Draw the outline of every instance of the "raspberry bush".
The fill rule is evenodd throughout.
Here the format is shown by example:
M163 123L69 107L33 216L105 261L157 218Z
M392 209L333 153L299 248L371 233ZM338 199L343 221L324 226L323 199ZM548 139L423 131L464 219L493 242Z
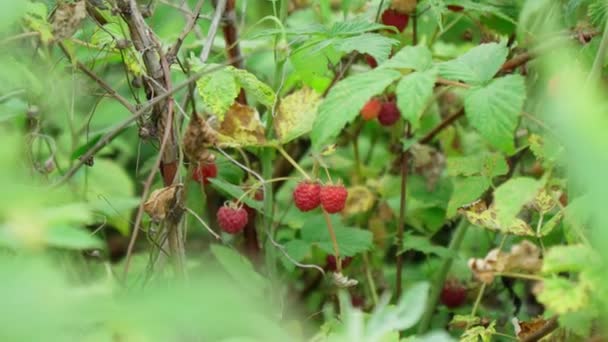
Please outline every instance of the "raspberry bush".
M606 341L606 264L608 181L607 97L608 9L605 0L210 0L24 0L0 2L0 251L2 339L8 341L231 341Z

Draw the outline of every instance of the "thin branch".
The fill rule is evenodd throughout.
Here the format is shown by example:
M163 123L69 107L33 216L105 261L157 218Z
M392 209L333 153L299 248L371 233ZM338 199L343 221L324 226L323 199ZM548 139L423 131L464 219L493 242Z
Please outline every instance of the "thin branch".
M201 62L205 63L209 56L211 49L212 44L215 38L219 24L226 6L227 0L219 0L216 6L215 13L210 27L208 33L205 43L201 52L200 58Z
M531 334L520 340L523 342L534 342L538 341L552 332L558 328L558 317L554 316L549 320L545 324L545 325Z
M196 26L197 21L199 17L201 9L205 2L205 0L199 0L194 9L191 13L185 15L189 17L186 25L178 37L175 43L167 53L167 57L170 61L175 59L185 39L188 35Z
M450 126L451 124L464 115L464 107L457 112L447 117L439 124L417 141L421 144L425 144L429 143L441 132L446 128Z
M403 255L404 254L399 252L403 244L405 219L406 207L406 203L407 183L409 171L409 160L410 154L408 150L402 153L401 170L400 206L397 229L396 240L397 249L396 250L396 278L395 301L398 302L400 298L402 290L402 281ZM409 129L408 127L405 135L409 137Z

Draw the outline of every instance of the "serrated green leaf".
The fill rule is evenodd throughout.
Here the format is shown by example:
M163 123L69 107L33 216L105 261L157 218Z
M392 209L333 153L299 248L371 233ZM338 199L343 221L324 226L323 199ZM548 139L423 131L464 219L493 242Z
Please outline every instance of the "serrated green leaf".
M362 54L368 54L375 58L378 64L384 63L388 58L391 52L392 46L399 44L398 40L387 37L374 33L365 33L363 34L349 37L338 40L335 44L335 48L339 51L347 53L357 51Z
M522 77L518 75L512 75L494 80L484 87L477 87L470 89L465 98L465 113L471 124L490 144L504 152L510 154L514 152L514 134L518 124L518 119L523 106L526 95L525 90L524 81Z
M365 20L348 20L334 23L334 24L327 32L327 36L331 37L338 36L343 36L358 35L363 33L375 31L387 27L384 25L373 22Z
M439 72L440 76L450 80L459 81L474 85L480 85L492 79L505 61L508 53L508 49L504 44L494 43L489 43L480 45L468 51L468 52L453 60L439 64Z
M453 192L447 207L446 215L448 218L452 217L457 213L457 209L471 203L480 198L481 195L490 187L490 183L487 178L480 176L472 176L464 178L460 177L454 179L453 183L454 187Z
M481 175L488 178L492 178L496 176L505 175L508 171L508 166L504 157L497 153L484 153L475 155L465 156L449 157L446 162L448 175L453 176L466 176Z
M353 256L361 252L368 250L372 247L372 235L370 231L354 228L344 227L337 218L332 218L332 222L339 248L341 256ZM332 240L325 222L321 214L316 216L318 216L307 221L301 229L301 237L303 241L315 245L329 254L334 253Z
M230 67L229 69L232 73L238 85L244 89L248 97L251 97L266 107L271 107L274 105L276 98L274 91L270 87L260 80L254 75L246 70Z
M564 211L560 211L555 215L543 225L540 232L542 236L545 236L550 234L561 221L564 215Z
M221 69L204 75L196 82L199 95L201 96L205 109L214 114L218 117L219 121L223 121L225 113L231 106L239 93L240 87L230 69L226 68Z
M321 98L320 94L309 88L303 88L287 96L281 100L278 111L273 123L278 140L284 144L302 135L309 133L312 129L315 118L316 117Z
M588 305L589 299L589 294L586 287L583 283L577 283L562 277L552 277L543 281L543 286L542 291L537 297L540 302L544 304L546 308L557 314L563 314L569 312L574 312L583 308Z
M560 246L551 247L544 256L543 263L542 272L546 274L565 272L579 272L598 262L598 256L590 247L580 244L576 245Z
M416 130L419 126L419 121L428 103L432 97L437 73L435 69L414 72L402 78L396 87L397 104L401 112L402 117L410 122L413 130Z
M467 329L460 338L460 342L479 342L480 340L483 342L491 342L493 337L496 332L495 327L495 320L490 325L486 327L482 326L477 326Z
M257 201L248 196L242 197L244 193L241 187L226 182L220 179L216 178L209 178L210 183L215 189L225 193L231 196L232 198L237 199L241 198L241 200L243 203L259 212L263 212L263 204L261 201Z
M497 214L498 221L506 225L511 225L524 205L532 201L543 186L542 182L529 177L519 177L510 179L498 187L494 192L494 202Z
M338 83L331 90L324 101L320 105L318 113L314 123L311 138L314 149L319 150L333 138L337 136L344 126L355 119L364 105L371 97L380 93L389 85L402 75L397 71L388 69L374 69L374 70L349 77Z
M432 52L424 45L419 45L415 46L407 46L403 48L385 63L379 66L379 68L408 69L420 71L429 70L432 66Z
M444 14L446 10L446 6L443 0L427 0L426 2L428 3L429 9L429 15L434 19L438 26L440 31L443 32L444 28L443 27L443 14Z
M235 251L227 247L215 244L210 246L211 252L229 275L235 280L236 284L240 285L241 289L254 295L255 296L262 296L264 290L267 284L264 278L254 270L253 266L249 260Z
M412 250L418 251L427 254L434 254L438 256L443 258L453 256L454 254L452 251L445 247L432 244L428 237L419 236L413 235L410 231L404 236L402 248L399 251L399 253L403 253L407 251Z

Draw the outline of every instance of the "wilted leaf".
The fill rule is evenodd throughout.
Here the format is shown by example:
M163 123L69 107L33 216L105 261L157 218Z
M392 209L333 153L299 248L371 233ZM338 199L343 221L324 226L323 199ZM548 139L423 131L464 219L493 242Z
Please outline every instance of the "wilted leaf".
M321 97L317 92L309 88L302 88L282 99L278 109L278 113L274 119L274 127L278 138L281 143L286 143L302 135L309 133L312 128L317 112Z
M345 208L343 212L346 216L350 216L369 211L373 206L375 202L375 196L367 187L363 186L356 186L348 188L348 193L349 195L346 202Z
M214 145L217 139L216 135L217 133L208 125L206 121L194 112L189 122L183 137L183 146L184 152L191 162L197 162L202 163L210 158L210 153L207 147Z
M524 340L528 337L534 334L543 327L544 327L547 322L548 321L540 317L536 317L530 321L521 321L517 322L516 329L515 333L520 340Z
M261 146L266 144L265 132L264 127L260 119L258 112L253 108L238 103L234 103L227 112L218 130L218 144L225 146Z
M512 246L510 252L504 252L497 249L492 250L482 259L477 259L473 258L468 260L468 265L475 277L481 281L489 284L493 282L496 273L510 272L517 273L536 273L541 269L542 265L540 250L537 246L526 240L524 240L518 244Z
M524 205L534 200L542 186L542 182L529 177L517 177L509 180L498 187L494 192L495 206L497 214L497 220L505 225L513 225L516 221L516 216L520 211Z
M544 214L548 212L555 207L557 202L551 194L547 190L543 188L537 194L532 204L534 208L542 214Z
M458 177L453 180L453 191L447 207L446 216L449 217L453 217L457 212L458 208L471 203L480 198L480 197L490 186L490 182L485 177L479 176L473 176L471 177Z
M202 99L206 110L217 116L219 121L223 121L225 113L231 106L239 93L240 88L236 81L232 72L227 68L223 68L204 75L196 82L197 86L198 92Z
M56 39L61 40L71 37L79 27L81 22L87 16L85 0L81 0L70 3L71 2L59 2L50 19L53 33Z
M483 342L491 342L493 336L496 332L495 327L495 321L492 321L490 325L486 327L482 326L476 326L467 330L463 333L460 338L460 342L479 342L480 340Z
M511 224L507 225L499 221L497 215L495 207L492 206L482 211L479 211L468 209L463 210L465 217L473 224L494 231L498 231L502 233L524 236L535 236L535 233L529 225L524 221L518 218L513 219Z
M540 291L537 297L540 302L544 304L546 308L557 314L562 314L570 312L574 312L586 307L589 302L589 290L585 283L579 281L578 283L562 277L551 277L553 278L543 280L541 293Z
M158 189L152 192L144 204L144 211L155 221L161 221L166 218L167 214L169 214L171 210L174 206L176 201L176 194L181 185L174 185L164 188Z

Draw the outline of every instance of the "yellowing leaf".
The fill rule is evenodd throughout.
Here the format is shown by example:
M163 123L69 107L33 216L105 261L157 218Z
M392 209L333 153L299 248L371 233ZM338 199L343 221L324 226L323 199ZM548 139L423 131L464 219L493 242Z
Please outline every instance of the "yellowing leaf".
M223 121L222 121L218 130L218 144L224 146L257 146L266 145L265 131L261 121L259 115L255 109L235 102L226 113Z
M349 196L348 196L345 207L344 212L345 216L351 216L357 214L366 212L372 208L375 201L375 196L367 187L363 186L355 186L348 189Z
M316 115L317 110L320 102L320 94L309 88L303 88L283 98L279 107L277 115L274 120L274 127L277 135L280 142L286 143L298 137L311 131Z

